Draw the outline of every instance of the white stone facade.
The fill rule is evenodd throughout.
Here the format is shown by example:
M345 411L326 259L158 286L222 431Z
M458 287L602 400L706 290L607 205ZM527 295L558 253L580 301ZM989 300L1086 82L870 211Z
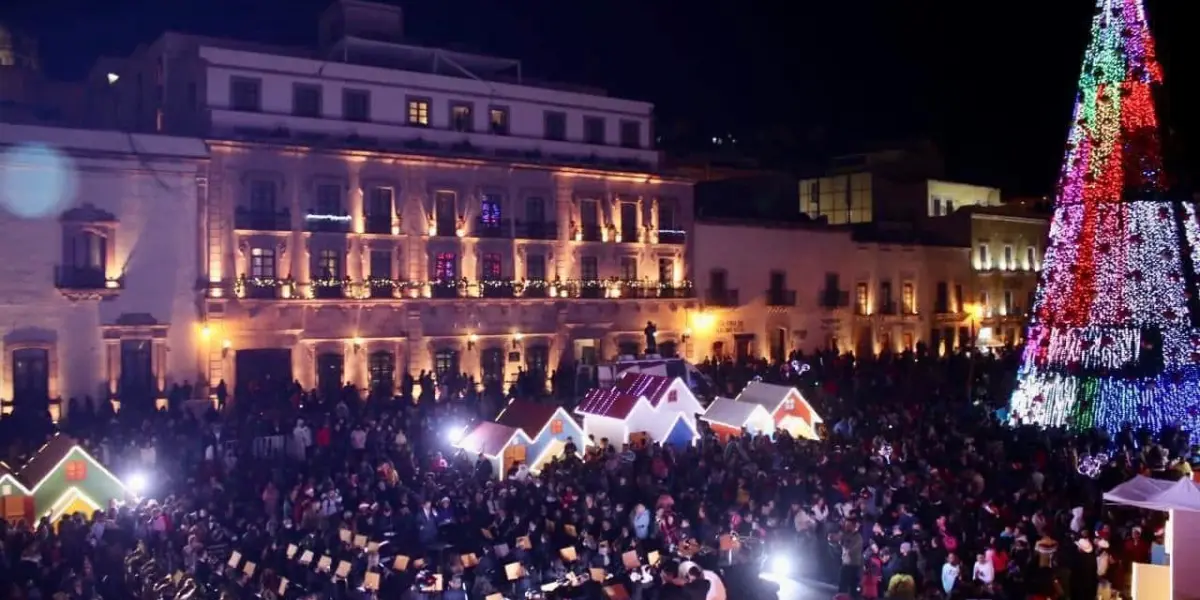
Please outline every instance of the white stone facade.
M153 403L171 384L197 380L201 373L196 350L199 282L197 191L207 172L207 152L201 140L84 130L8 125L0 129L0 168L0 219L5 233L0 240L0 337L3 343L0 395L7 413L14 402L44 396L64 399L62 406L51 404L51 415L61 414L68 398L106 398L128 388ZM44 198L42 192L64 182L62 194ZM123 367L142 371L122 374Z

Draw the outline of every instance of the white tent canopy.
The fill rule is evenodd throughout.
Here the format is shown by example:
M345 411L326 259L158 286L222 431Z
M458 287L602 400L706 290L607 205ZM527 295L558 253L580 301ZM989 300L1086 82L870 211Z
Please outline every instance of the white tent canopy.
M1116 487L1103 495L1104 501L1146 509L1166 511L1175 510L1193 512L1200 512L1200 486L1188 479L1183 479L1174 482L1139 476Z

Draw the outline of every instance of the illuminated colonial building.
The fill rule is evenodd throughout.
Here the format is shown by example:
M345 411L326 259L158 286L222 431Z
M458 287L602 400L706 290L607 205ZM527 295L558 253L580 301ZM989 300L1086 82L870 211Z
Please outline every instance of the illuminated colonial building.
M201 373L196 304L200 270L195 256L201 230L195 210L207 167L207 152L201 140L137 134L6 124L0 127L0 224L6 233L0 239L0 341L3 345L0 373L0 405L6 415L17 405L42 410L47 400L91 397L99 401L115 395L151 406L172 383L194 382ZM49 411L57 419L67 406L51 401Z
M972 303L972 277L968 247L924 245L897 241L873 241L848 229L809 224L700 221L695 227L694 269L702 308L690 315L687 353L695 361L709 356L785 358L790 352L831 349L863 355L916 348L918 342L942 352L970 344L977 323L978 310Z
M654 321L666 351L684 334L686 314L693 304L686 259L692 208L691 182L658 176L658 156L651 146L651 104L527 81L518 62L404 44L399 8L342 0L322 16L318 51L298 51L168 33L126 61L107 61L93 76L110 82L107 111L124 128L192 133L207 138L213 158L201 214L205 229L202 251L207 382L293 377L307 387L332 387L347 381L362 387L395 386L402 371L464 372L481 380L511 380L518 368L547 374L565 360L589 361L642 351L647 321Z

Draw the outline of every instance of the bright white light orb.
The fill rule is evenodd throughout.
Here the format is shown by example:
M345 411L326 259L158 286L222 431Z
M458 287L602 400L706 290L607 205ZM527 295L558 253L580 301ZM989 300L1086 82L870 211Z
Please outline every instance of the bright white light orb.
M56 215L74 202L77 188L77 174L70 157L43 144L25 144L12 147L0 156L0 205L15 216L26 219L36 219Z
M127 481L127 486L135 495L139 495L146 490L147 484L147 480L144 474L138 473L130 475Z
M786 577L791 574L793 566L793 559L788 556L780 555L772 557L769 566L771 574L777 577Z
M467 428L463 426L451 426L446 433L446 437L451 444L458 444L463 438Z

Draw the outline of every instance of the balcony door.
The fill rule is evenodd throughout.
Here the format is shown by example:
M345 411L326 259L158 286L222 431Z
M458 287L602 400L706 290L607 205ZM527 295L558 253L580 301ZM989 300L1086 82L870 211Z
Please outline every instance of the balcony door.
M26 348L13 351L12 356L13 400L18 409L28 408L39 411L44 409L49 399L49 353L46 349L38 348Z

